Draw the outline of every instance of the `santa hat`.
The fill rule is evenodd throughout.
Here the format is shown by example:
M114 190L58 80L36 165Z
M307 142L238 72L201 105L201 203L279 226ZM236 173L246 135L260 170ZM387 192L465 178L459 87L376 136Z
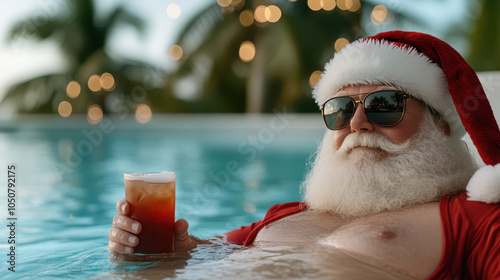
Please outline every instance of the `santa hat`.
M313 96L320 106L344 86L360 84L389 84L398 87L421 100L441 114L450 126L451 137L462 137L467 130L485 165L473 175L467 186L469 200L481 201L489 203L500 202L500 131L482 86L475 72L459 53L445 42L430 35L416 32L390 31L353 42L338 52L326 66L322 78L313 91Z

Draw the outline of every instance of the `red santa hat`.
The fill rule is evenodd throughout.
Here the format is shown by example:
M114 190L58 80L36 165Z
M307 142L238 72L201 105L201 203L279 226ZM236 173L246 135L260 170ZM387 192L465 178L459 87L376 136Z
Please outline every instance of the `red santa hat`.
M325 66L325 72L312 93L316 101L320 106L344 86L362 84L388 84L393 85L424 101L428 105L440 113L449 124L451 137L462 137L467 131L486 166L482 167L476 172L467 185L469 200L481 201L489 203L500 202L500 132L484 90L475 72L459 53L445 42L430 35L416 32L390 31L353 42L335 54L334 58Z

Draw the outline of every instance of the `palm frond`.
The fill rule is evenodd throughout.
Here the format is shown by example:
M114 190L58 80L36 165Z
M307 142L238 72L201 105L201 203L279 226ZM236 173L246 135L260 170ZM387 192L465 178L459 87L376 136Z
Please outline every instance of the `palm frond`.
M30 79L19 83L9 88L6 93L0 104L4 104L7 103L16 106L18 112L52 113L55 107L54 101L62 101L64 97L67 78L65 74L49 74Z

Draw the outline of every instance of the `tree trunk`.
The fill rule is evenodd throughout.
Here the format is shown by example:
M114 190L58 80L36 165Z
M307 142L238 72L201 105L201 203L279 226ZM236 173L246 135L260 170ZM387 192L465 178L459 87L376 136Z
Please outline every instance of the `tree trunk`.
M265 68L266 70L265 52L264 41L261 34L257 33L255 37L255 43L254 41L255 51L255 56L251 63L251 68L250 75L247 81L246 105L245 109L246 113L262 113L264 105L264 98L266 77Z

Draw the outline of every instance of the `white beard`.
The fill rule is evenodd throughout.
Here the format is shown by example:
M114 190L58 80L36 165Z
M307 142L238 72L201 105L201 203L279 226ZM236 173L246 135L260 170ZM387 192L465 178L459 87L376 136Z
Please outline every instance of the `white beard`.
M431 116L426 112L418 133L401 145L394 144L382 135L373 133L352 133L345 138L343 144L336 152L333 148L333 138L334 132L327 131L318 150L317 157L311 170L302 186L303 197L311 209L335 213L345 218L359 217L386 211L394 210L411 205L436 201L443 195L447 193L456 193L465 189L467 183L477 167L464 142L459 139L452 139L441 132L433 122ZM378 148L381 150L350 150L358 146Z

